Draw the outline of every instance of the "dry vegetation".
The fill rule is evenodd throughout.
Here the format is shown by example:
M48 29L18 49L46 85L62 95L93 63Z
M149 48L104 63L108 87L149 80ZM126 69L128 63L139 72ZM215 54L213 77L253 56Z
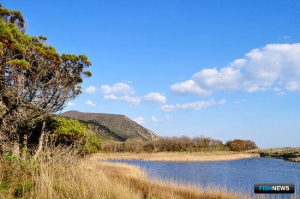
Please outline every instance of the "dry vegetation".
M130 187L135 192L140 194L138 197L148 199L158 199L156 198L165 199L247 199L254 198L259 199L282 198L282 196L271 196L265 194L252 196L248 193L242 193L234 191L227 190L223 187L211 185L206 188L190 184L182 184L171 181L168 181L156 179L149 179L143 170L135 166L119 163L99 162L101 163L96 164L98 169L102 171L112 180L116 180L121 183L126 187ZM116 198L125 198L121 195ZM294 198L298 198L295 195Z
M300 147L295 147L297 148L291 147L288 147L284 148L276 148L258 149L253 149L248 151L248 152L253 153L259 153L261 157L277 158L286 160L287 161L296 162L300 162Z
M74 151L66 148L46 148L42 153L39 159L33 160L29 158L22 160L10 155L4 155L0 165L0 199L15 198L40 198L44 199L61 198L80 198L84 199L91 198L96 199L115 198L120 199L133 198L160 198L164 199L170 198L174 199L179 198L187 199L191 198L206 198L204 199L216 198L228 199L235 198L250 198L250 194L228 191L221 187L210 186L209 188L203 188L198 186L178 184L154 179L149 180L144 171L135 166L117 163L100 162L96 161L92 158L79 158ZM256 197L264 198L263 194Z
M259 153L239 153L228 151L218 151L216 152L195 152L191 153L179 152L174 152L166 153L168 152L154 153L141 153L137 154L129 153L100 153L94 154L91 156L93 160L137 160L160 161L212 161L233 160L238 159L255 157L259 157Z
M8 156L4 159L1 160L0 169L0 199L15 198L51 199L62 198L87 198L92 199L115 198L129 198L127 199L141 198L140 193L121 183L116 180L111 178L102 170L101 170L96 162L92 163L88 160L79 158L72 150L63 148L49 149L44 150L39 159L35 161L31 160L20 160L12 156Z
M228 141L225 145L222 141L210 138L211 137L197 136L191 138L187 136L183 136L179 137L174 136L172 137L162 137L154 140L146 141L142 141L138 139L128 139L124 142L109 141L105 141L103 145L103 151L108 152L122 152L141 153L146 152L146 153L169 152L205 152L228 151L234 151L239 152L257 148L256 144L253 141L236 139L232 141Z

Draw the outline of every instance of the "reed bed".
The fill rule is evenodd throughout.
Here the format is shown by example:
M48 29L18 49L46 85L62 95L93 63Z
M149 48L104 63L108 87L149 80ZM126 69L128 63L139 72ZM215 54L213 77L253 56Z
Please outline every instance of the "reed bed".
M22 160L13 158L9 160L2 159L0 162L0 199L21 198L44 199L73 199L77 198L84 199L102 199L109 198L140 199L141 194L124 185L116 180L109 177L103 172L96 167L97 163L78 157L75 152L67 148L57 148L53 149L49 148L44 150L39 159L35 160L29 159Z
M171 198L176 199L234 199L232 198L247 199L252 197L247 193L240 193L233 191L227 190L221 187L210 186L206 188L201 187L190 184L183 184L155 179L150 179L143 170L136 166L126 164L95 161L94 157L92 158L84 158L78 157L74 151L68 148L46 148L38 159L26 158L22 159L13 157L0 159L0 199L20 198L33 199L94 199L167 199ZM254 198L271 198L264 195L258 195Z
M168 153L164 152L159 152L161 153L142 153L138 154L128 153L98 153L93 155L91 159L98 160L136 160L159 161L189 161L193 162L200 161L216 161L233 160L245 158L259 157L259 154L255 153L245 153L223 152L195 152L191 153L179 152L172 152Z

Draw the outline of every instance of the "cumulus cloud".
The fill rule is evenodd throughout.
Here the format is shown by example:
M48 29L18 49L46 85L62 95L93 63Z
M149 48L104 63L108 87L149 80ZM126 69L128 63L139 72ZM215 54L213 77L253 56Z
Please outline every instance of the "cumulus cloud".
M130 94L134 93L134 89L127 84L125 83L117 83L112 86L111 87L107 85L102 85L100 89L102 93L107 94L119 93L124 94Z
M89 100L84 103L87 105L92 106L96 106L96 104L95 104L90 100Z
M195 95L206 96L211 94L211 91L205 90L196 85L196 83L192 80L188 80L188 81L177 83L171 86L170 88L172 93L175 94L180 94L178 95L185 94L191 94Z
M123 97L118 97L112 94L108 95L104 95L103 99L108 100L121 100L127 103L134 105L138 105L140 102L140 98L138 97L130 97L129 95L121 96Z
M190 80L173 84L170 88L171 92L177 94L194 94L203 96L210 95L215 90L235 91L240 90L250 92L272 90L276 92L284 93L284 91L300 91L300 43L294 44L270 44L258 49L254 49L246 54L244 58L235 60L227 66L218 70L217 68L204 69L194 74Z
M153 93L149 93L149 94L144 96L143 98L146 102L159 103L164 103L166 102L166 98L163 94L156 92L151 92Z
M85 91L88 93L95 93L96 91L96 87L94 86L89 86L88 89L87 87Z
M156 117L152 116L151 118L153 122L158 122L158 119Z
M69 103L68 101L67 106L75 106L77 104L70 102Z
M112 94L110 95L104 95L104 99L107 100L115 100L119 98Z
M144 124L145 123L144 118L140 116L140 117L133 119L133 121L137 122L139 124Z
M175 106L173 105L163 105L163 107L162 105L160 109L163 111L170 112L171 112L175 110Z
M140 102L140 98L138 97L131 97L127 95L125 96L118 98L126 102L127 103L134 105L138 105Z

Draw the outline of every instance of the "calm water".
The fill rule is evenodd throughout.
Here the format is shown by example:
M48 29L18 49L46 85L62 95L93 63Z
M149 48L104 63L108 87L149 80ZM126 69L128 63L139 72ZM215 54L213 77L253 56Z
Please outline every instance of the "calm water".
M135 165L145 169L149 176L153 178L170 179L180 182L184 182L196 184L203 186L208 186L210 183L224 187L225 185L227 189L236 190L253 194L253 188L255 183L294 183L295 185L297 195L300 197L300 163L286 162L280 159L266 158L249 158L247 159L243 159L230 161L208 162L162 162L140 161L131 160L113 161L111 162L122 162ZM285 198L289 198L289 194L285 194Z

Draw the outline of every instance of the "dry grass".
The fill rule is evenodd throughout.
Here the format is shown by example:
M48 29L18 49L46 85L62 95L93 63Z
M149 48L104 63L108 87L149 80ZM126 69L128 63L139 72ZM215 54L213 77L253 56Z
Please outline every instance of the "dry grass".
M172 181L154 180L149 180L145 172L136 166L120 163L98 162L98 169L102 171L111 179L117 180L124 185L131 188L137 192L141 194L141 198L148 199L210 199L248 199L252 198L259 199L267 198L265 199L276 198L282 198L281 196L275 197L271 197L268 195L258 195L252 196L248 193L241 193L234 191L229 191L222 187L218 187L211 185L207 188L205 188L190 184L184 184L176 183ZM293 197L297 199L297 196Z
M159 153L143 153L139 154L127 153L98 153L92 156L92 159L97 160L137 160L160 161L212 161L216 161L231 160L240 159L244 158L259 157L259 154L255 153L245 153L223 152L199 152L189 153L171 152L169 153L163 152Z
M212 186L208 188L197 187L191 184L187 185L179 184L170 181L154 180L149 180L144 171L135 166L118 163L112 163L95 161L91 158L85 159L80 158L71 150L63 148L52 149L44 150L39 159L35 161L30 159L22 160L10 160L4 159L0 160L0 199L19 198L46 199L71 199L75 198L86 199L136 199L134 198L143 199L166 199L170 198L175 199L195 199L199 198L208 199L217 199L250 198L250 194L231 192L219 187ZM263 194L256 198L266 198Z
M0 199L17 198L48 199L67 198L95 199L116 198L125 198L123 199L140 198L141 194L122 184L116 180L109 178L105 173L100 171L97 167L97 163L81 159L74 154L71 150L65 149L45 150L38 161L33 161L27 160L18 162L14 160L2 160L0 163Z

